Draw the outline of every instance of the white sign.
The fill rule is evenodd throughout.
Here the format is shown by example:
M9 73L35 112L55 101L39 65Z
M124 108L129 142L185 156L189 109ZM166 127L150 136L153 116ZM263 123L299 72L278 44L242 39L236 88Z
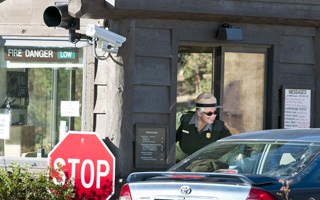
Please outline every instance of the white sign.
M10 139L10 114L0 114L0 139Z
M61 116L66 117L76 117L80 116L80 105L79 101L61 101Z
M285 89L284 115L284 128L310 128L311 122L310 124L311 108L311 90L305 89Z

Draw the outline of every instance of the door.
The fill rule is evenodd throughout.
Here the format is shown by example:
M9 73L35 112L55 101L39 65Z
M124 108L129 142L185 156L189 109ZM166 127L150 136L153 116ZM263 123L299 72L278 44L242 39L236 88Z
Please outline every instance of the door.
M177 124L182 112L195 109L194 100L201 92L211 92L216 96L218 103L224 105L219 111L219 119L224 121L227 126L233 134L254 130L261 130L265 128L266 81L267 51L269 47L261 46L208 46L184 45L179 47L179 52L177 80Z

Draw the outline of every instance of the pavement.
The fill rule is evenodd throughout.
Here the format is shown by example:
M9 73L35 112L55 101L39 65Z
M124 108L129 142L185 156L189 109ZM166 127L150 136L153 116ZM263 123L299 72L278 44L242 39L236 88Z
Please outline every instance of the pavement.
M5 168L10 166L14 164L17 164L21 166L22 167L28 167L30 171L31 172L36 174L40 173L44 173L48 172L48 158L44 158L28 157L7 157L4 156L0 157L0 168Z

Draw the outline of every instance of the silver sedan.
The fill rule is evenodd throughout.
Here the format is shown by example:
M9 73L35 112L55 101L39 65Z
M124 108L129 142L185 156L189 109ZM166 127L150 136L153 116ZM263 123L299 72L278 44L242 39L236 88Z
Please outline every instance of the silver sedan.
M124 200L195 200L273 200L278 199L289 200L315 200L320 199L320 129L280 129L278 130L268 130L245 133L234 135L220 140L201 149L175 165L167 171L163 172L139 172L133 173L128 176L126 184L122 187L119 199Z

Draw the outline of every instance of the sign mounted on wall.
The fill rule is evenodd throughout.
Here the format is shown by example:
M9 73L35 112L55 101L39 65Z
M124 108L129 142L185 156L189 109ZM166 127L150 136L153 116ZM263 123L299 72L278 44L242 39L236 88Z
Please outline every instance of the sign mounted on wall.
M167 144L166 139L167 131L168 127L164 125L138 124L136 125L135 136L135 166L138 168L150 168L165 166L166 162L166 154Z
M283 98L284 96L283 105L283 128L310 128L311 126L311 113L312 95L312 91L311 89L289 88L284 88L283 91Z
M67 49L55 48L43 47L39 48L33 47L17 47L5 46L4 49L4 59L7 61L22 61L27 62L25 61L40 62L67 62L77 63L79 60L79 56L78 49L73 49L65 48Z

